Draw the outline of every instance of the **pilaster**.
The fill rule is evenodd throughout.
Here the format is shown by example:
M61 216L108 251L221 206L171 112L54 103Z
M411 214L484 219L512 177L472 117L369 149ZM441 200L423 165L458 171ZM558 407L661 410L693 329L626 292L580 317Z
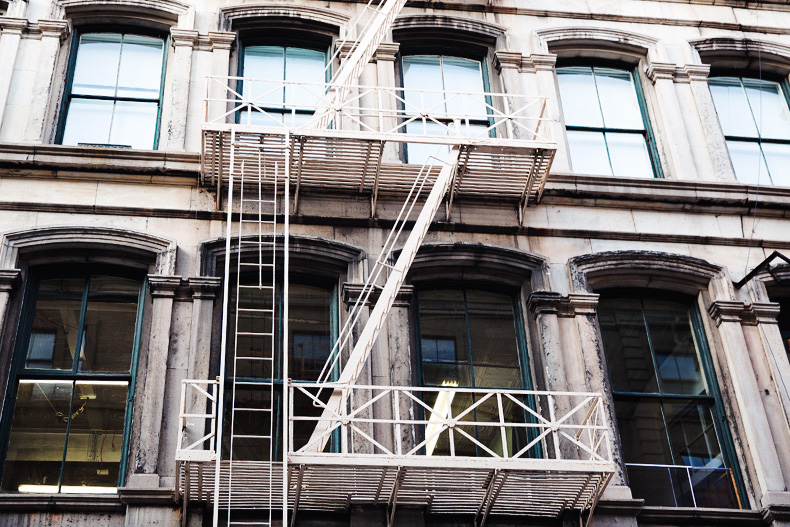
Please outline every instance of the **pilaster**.
M0 127L2 127L5 108L7 103L17 55L22 32L28 26L28 21L23 18L0 17Z
M61 20L38 20L38 26L41 32L40 50L36 67L36 71L31 100L28 109L23 138L24 142L42 143L44 135L47 113L54 83L54 74L62 42L68 34L68 22Z
M10 297L20 281L21 272L17 269L0 269L0 338L2 338L2 332L6 324L5 318Z
M217 77L227 77L230 73L230 51L236 39L236 34L232 32L209 32L208 35L211 45L212 52L211 63L211 75ZM226 110L226 101L229 97L226 86L226 81L220 79L215 80L209 80L208 93L211 99L209 103L208 114L209 119L215 118L223 114Z
M169 90L166 90L168 104L164 111L166 125L164 129L164 144L160 149L167 150L183 151L185 149L187 116L191 74L193 49L198 39L198 30L171 28L171 42L174 49L172 61L173 61L169 83Z

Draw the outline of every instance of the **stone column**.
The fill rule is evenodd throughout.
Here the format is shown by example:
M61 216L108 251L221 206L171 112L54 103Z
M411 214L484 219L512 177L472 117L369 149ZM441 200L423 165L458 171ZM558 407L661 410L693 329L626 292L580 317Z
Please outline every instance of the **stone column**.
M718 180L731 182L736 180L726 143L708 84L708 77L711 66L702 64L684 65L682 69L689 80L692 93L694 98L710 156Z
M751 458L759 493L757 497L763 507L778 500L785 501L779 493L785 492L785 484L768 417L762 403L761 394L752 363L749 356L747 343L741 325L741 318L745 308L742 302L720 300L712 302L708 311L719 330L722 349L723 369L726 376L724 384L729 390L736 403L737 416L740 420L744 443L743 448Z
M172 28L171 33L171 41L174 48L170 76L169 88L166 99L168 103L164 115L166 124L163 136L164 144L159 146L161 150L168 150L183 151L185 147L187 115L191 74L193 48L198 38L198 31Z
M380 44L375 54L377 82L377 86L384 88L394 88L396 85L395 72L395 62L399 49L399 43L394 43L385 42ZM384 149L384 159L388 162L395 162L399 161L399 146L397 142L390 141L385 144ZM383 109L387 111L390 115L397 110L394 97L390 96L382 96ZM383 131L386 132L395 128L397 124L397 119L383 119Z
M162 423L165 387L173 305L176 290L181 284L181 276L148 275L148 281L150 294L152 298L152 309L150 335L144 369L144 381L140 387L139 430L139 439L135 455L134 472L129 479L129 487L159 487L159 477L156 471Z
M8 99L13 73L22 32L28 26L28 20L21 18L14 18L0 17L0 126L2 126L4 113Z
M68 22L60 20L39 20L38 24L41 29L41 39L32 96L28 109L23 138L24 142L42 143L49 103L54 83L54 75L62 40L66 37L68 30Z
M676 65L671 63L652 62L647 65L646 75L653 82L658 103L657 107L660 119L653 128L658 132L665 131L672 133L665 133L660 136L665 140L669 156L665 174L674 179L694 179L696 170L685 127L674 84Z
M208 35L212 45L211 76L225 77L229 75L230 61L230 51L237 34L230 32L209 32ZM230 98L226 88L227 82L220 80L209 80L208 89L208 95L213 100L209 103L208 110L208 115L203 117L210 122L216 119L227 111L228 103L223 101Z
M19 280L21 273L19 269L0 269L0 337L2 337L2 331L6 324L5 317L11 294Z

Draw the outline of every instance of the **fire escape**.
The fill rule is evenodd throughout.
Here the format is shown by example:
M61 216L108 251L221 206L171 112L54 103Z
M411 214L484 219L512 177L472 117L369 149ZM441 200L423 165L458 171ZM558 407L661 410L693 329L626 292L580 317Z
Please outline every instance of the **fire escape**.
M202 501L212 505L214 525L271 525L275 514L292 526L300 511L347 512L352 505L386 506L389 525L399 505L421 506L429 513L472 513L480 526L493 514L559 517L566 510L590 511L613 473L608 425L601 394L594 393L359 385L357 381L423 239L442 203L449 221L455 198L479 198L516 204L521 222L525 208L539 201L556 147L545 114L546 100L517 94L446 92L359 85L357 81L406 0L371 0L347 33L358 37L337 47L349 51L329 84L216 77L208 79L201 173L203 185L216 189L218 203L227 212L220 378L209 380L183 380L176 460L179 492L185 504ZM380 197L404 200L396 221L370 271L317 383L290 383L287 353L282 353L282 386L257 382L255 388L265 392L256 406L235 396L246 384L234 374L238 361L256 361L272 372L278 357L276 310L282 310L282 349L287 351L289 215L298 210L302 191L368 194L374 215ZM438 154L419 164L404 164L395 155L403 144L433 146ZM233 452L239 442L257 445L258 459L242 459ZM468 430L485 430L499 441L496 449ZM312 401L310 415L299 415L293 398ZM271 104L271 93L285 93L284 101L300 101L300 106ZM236 420L259 423L254 433L237 431ZM313 430L307 441L294 441L294 428ZM513 434L528 437L525 445L513 449ZM479 455L470 456L457 445L472 444ZM450 403L463 397L473 402L463 409ZM283 411L274 401L278 389ZM512 419L514 410L525 418Z

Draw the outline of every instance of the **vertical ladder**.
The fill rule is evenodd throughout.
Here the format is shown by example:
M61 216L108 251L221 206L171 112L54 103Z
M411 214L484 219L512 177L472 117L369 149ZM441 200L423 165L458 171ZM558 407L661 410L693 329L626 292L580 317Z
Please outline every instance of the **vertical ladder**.
M287 294L287 260L278 268L277 243L283 243L287 252L288 220L279 222L278 193L288 194L287 167L284 171L286 176L281 182L279 162L273 168L262 163L264 145L258 146L258 167L245 167L242 162L239 172L235 173L235 153L238 146L234 126L231 130L231 145L226 235L225 268L220 376L224 381L220 388L218 414L222 417L217 432L217 452L215 470L213 525L219 526L220 501L227 500L224 512L227 526L270 526L275 505L275 488L280 482L274 475L279 408L276 402L281 396L275 389L275 380L278 374L277 349L277 298L279 281ZM245 465L235 459L240 447L259 453L267 472L261 476L269 494L249 511L238 511L232 505L235 492L244 492L244 485L238 478L249 477L238 470ZM259 374L260 380L244 380L239 364L251 365ZM287 145L289 138L287 134L279 148L283 154L283 168L289 160ZM246 402L237 396L237 391L246 389L256 394ZM223 474L222 449L226 443L228 449L225 464L227 472ZM236 217L236 247L232 246L234 217ZM238 426L244 422L256 425L242 430ZM235 265L235 278L230 275L231 265ZM238 199L234 201L235 186L239 189ZM231 286L236 298L230 303ZM223 429L223 424L229 419L227 431ZM279 147L268 144L264 148L271 149ZM281 345L287 350L286 337ZM229 435L222 441L225 431Z

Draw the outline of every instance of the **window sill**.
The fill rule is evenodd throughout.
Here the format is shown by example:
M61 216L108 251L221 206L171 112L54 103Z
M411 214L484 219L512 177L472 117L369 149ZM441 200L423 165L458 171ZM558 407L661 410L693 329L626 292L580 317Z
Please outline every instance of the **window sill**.
M21 511L25 512L42 511L68 511L91 512L123 512L125 507L118 494L108 494L104 495L94 494L34 494L12 493L0 493L0 511Z

